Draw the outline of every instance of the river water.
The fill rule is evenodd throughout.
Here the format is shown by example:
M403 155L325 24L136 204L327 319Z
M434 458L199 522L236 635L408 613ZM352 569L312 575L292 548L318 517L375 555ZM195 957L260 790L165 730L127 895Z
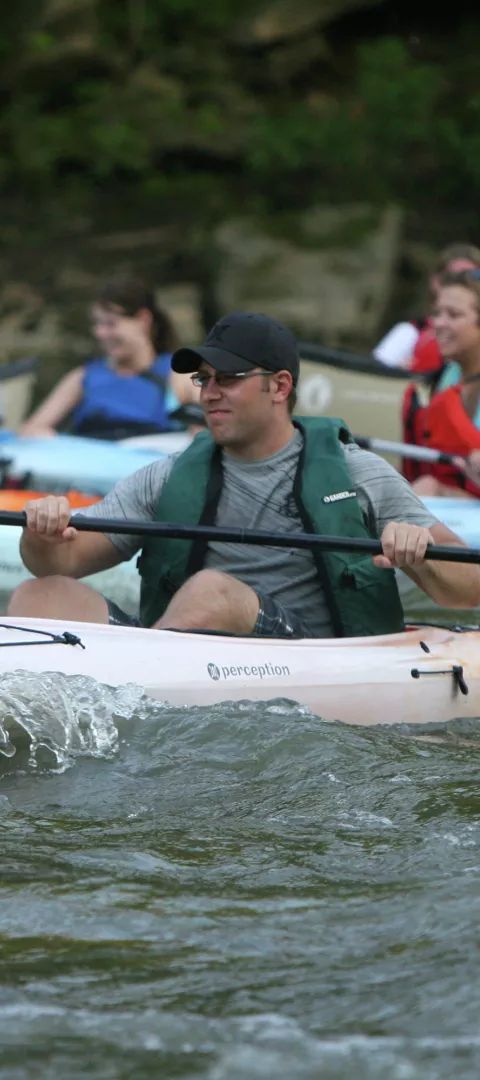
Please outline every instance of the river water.
M216 1080L448 1080L480 1076L480 997L478 956L480 916L480 802L476 724L461 721L427 739L407 730L362 730L324 722L288 700L180 709L147 701L136 688L113 691L84 680L16 675L0 679L0 720L16 717L19 730L3 738L0 765L1 882L0 886L1 1036L0 1077L10 1080L201 1078Z

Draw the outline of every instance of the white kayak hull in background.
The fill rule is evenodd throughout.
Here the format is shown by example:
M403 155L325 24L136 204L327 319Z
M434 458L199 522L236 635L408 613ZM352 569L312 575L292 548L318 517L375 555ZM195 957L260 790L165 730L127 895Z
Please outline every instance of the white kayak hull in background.
M480 501L471 499L439 496L437 497L424 497L422 500L430 512L455 533L468 547L480 549ZM426 618L443 621L448 610L437 605L404 573L397 572L397 581L404 610L410 619ZM470 624L480 622L480 607L461 614L461 619Z
M379 438L398 441L402 438L401 421L403 396L411 375L405 371L389 368L370 357L360 357L348 352L300 343L299 350L301 359L296 412L300 415L322 415L343 418L355 434L375 436Z
M114 567L84 578L82 580L107 598L118 604L127 614L138 615L140 591L140 580L136 567L137 555L130 560L125 561ZM22 529L18 526L0 526L0 611L6 609L9 597L15 588L32 576L21 559L19 546Z
M365 725L420 724L445 722L458 717L480 717L480 632L457 633L441 628L420 627L401 634L368 638L280 640L139 629L60 621L25 619L3 619L0 629L0 683L14 672L49 673L90 677L101 683L116 687L132 684L142 687L147 695L177 706L207 705L229 700L267 700L279 697L295 700L326 720ZM60 634L65 631L78 636L83 644L24 644L35 641L35 629Z
M459 536L468 547L480 548L480 500L473 499L437 496L438 497L423 497L422 501L431 513L435 515L438 519Z

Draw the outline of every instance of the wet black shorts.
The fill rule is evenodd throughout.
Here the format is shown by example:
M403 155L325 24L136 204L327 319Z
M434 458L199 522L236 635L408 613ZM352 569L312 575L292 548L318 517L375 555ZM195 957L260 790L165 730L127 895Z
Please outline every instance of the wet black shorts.
M255 636L290 638L314 637L315 635L309 627L296 615L282 606L279 602L269 596L257 592L260 605L259 611L253 632Z
M126 613L114 602L104 597L107 604L110 625L133 626L138 627L142 625L136 616L131 616Z

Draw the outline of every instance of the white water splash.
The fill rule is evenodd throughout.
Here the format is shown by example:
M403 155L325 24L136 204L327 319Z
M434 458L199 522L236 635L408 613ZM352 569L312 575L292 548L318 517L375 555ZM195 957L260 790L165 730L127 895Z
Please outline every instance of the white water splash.
M118 741L117 721L131 716L142 696L141 688L133 686L114 688L104 686L87 677L47 673L40 675L24 672L16 672L0 677L0 756L11 758L20 750L28 749L28 765L34 768L43 763L62 771L78 755L109 757L116 752Z

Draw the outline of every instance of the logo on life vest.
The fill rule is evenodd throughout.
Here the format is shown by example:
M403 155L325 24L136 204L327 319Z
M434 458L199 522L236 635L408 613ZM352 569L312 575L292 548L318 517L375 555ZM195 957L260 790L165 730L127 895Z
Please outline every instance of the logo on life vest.
M356 491L344 491L340 492L337 492L330 495L327 495L322 498L323 503L331 503L347 499L356 497Z

